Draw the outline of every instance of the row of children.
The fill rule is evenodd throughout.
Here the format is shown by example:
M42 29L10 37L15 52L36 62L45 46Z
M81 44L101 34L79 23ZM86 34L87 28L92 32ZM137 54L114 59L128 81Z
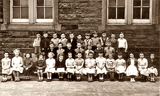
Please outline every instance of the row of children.
M76 59L73 59L73 56L71 52L68 53L68 55L67 59L65 59L63 54L62 54L56 59L53 58L54 54L53 52L49 52L48 55L48 59L45 59L42 54L39 54L39 59L34 56L31 57L30 53L26 53L24 58L23 58L19 56L20 52L20 50L16 49L14 51L15 57L12 58L12 60L8 58L9 53L7 52L4 53L4 57L2 60L2 70L3 78L2 82L6 82L7 80L7 75L12 73L12 71L16 82L20 81L19 77L19 73L23 73L24 72L26 77L25 79L29 80L30 78L30 74L32 69L37 71L38 79L38 81L43 81L43 72L47 72L47 82L50 82L52 79L52 73L58 73L59 79L63 80L65 72L67 75L69 82L74 74L76 76L76 80L79 81L81 80L81 75L85 74L86 75L88 76L88 81L93 81L94 76L99 76L99 81L104 81L104 75L108 73L110 76L110 80L114 82L114 75L115 73L119 74L119 78L118 76L119 81L123 81L123 78L124 74L131 77L131 82L135 82L134 78L140 74L142 77L142 82L146 82L147 76L151 75L150 76L151 78L151 82L155 82L155 78L158 74L157 70L155 66L157 63L155 59L154 58L154 54L150 54L150 59L148 60L144 57L144 53L139 53L140 57L137 61L137 58L136 60L133 53L130 53L130 57L127 61L123 59L122 53L118 52L118 59L113 59L113 55L111 53L108 58L103 57L103 51L98 52L98 56L95 60L93 57L93 52L89 52L87 58L83 59L82 57L82 53L78 52Z
M65 34L61 34L61 38L60 39L57 37L57 33L55 33L53 34L53 38L49 39L48 37L48 33L46 32L44 32L42 37L42 39L40 34L35 35L38 37L34 40L33 46L35 50L35 54L36 52L38 54L42 52L45 53L45 57L47 58L47 54L50 52L52 52L56 55L53 57L57 58L61 54L66 54L69 52L73 53L73 56L75 56L75 57L73 57L75 59L77 53L80 52L81 52L83 56L82 57L86 58L86 56L90 51L94 52L94 58L98 57L98 53L99 51L103 51L104 52L104 56L107 57L111 54L114 56L114 59L118 59L116 57L116 52L120 52L125 56L123 57L127 60L125 53L126 51L127 53L128 46L127 41L124 37L124 34L122 33L120 33L119 37L121 37L117 40L116 41L115 34L112 34L111 37L107 37L107 33L105 32L102 33L102 37L98 37L98 33L95 31L93 34L93 35L92 39L89 33L87 33L85 34L85 38L86 39L82 40L82 35L77 35L77 38L74 38L74 34L72 33L69 34L69 39L66 38ZM65 57L67 57L66 55Z

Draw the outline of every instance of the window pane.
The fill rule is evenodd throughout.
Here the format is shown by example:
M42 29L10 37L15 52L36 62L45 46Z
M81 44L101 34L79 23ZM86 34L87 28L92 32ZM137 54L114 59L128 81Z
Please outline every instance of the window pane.
M44 0L37 0L37 6L44 6Z
M140 8L134 8L133 13L133 19L140 19Z
M20 0L13 0L13 6L20 6Z
M117 6L125 6L125 0L117 0Z
M44 8L37 8L37 19L44 19Z
M150 0L143 0L142 5L145 6L150 6Z
M21 6L28 6L28 0L21 0Z
M117 19L125 19L125 14L124 16L125 12L125 8L117 8Z
M149 19L149 8L142 8L142 19Z
M109 6L116 6L116 0L109 0Z
M28 8L21 8L21 18L24 19L28 19Z
M13 18L20 18L20 8L13 8Z
M134 0L133 5L136 6L141 6L141 0Z
M52 19L52 8L45 8L45 19Z
M116 8L109 8L109 19L116 19Z
M45 0L45 6L52 6L52 0Z

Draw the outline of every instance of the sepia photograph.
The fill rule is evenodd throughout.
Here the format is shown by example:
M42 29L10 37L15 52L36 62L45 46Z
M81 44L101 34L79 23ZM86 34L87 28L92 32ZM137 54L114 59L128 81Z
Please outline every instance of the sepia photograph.
M0 0L0 96L160 96L160 19L160 0Z

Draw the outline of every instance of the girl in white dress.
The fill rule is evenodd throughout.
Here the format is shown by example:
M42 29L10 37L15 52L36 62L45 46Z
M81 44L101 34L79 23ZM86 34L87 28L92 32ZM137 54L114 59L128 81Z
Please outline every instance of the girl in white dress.
M74 63L74 59L72 57L72 53L70 51L68 54L68 60L67 58L65 63L67 70L66 68L67 73L68 81L72 81L72 75L74 75L74 66L75 68Z
M138 60L138 70L139 70L142 77L142 82L146 82L147 76L149 76L147 68L148 66L148 61L145 57L144 59L144 53L140 53L140 58Z
M99 74L99 81L102 82L104 81L104 74L108 73L107 72L105 67L106 63L106 60L103 56L103 52L99 52L98 55L100 56L96 58L97 67L96 65L97 74Z
M88 80L89 82L93 82L93 77L95 73L95 68L96 62L94 58L93 57L94 52L93 54L93 52L89 52L88 57L89 58L85 60L85 68L86 66L85 70L86 72L84 73L88 74Z
M125 72L126 68L126 62L122 57L122 53L118 53L118 58L115 63L116 64L116 68L115 68L117 72L119 75L119 81L123 81L123 76Z
M3 78L2 82L6 82L7 80L7 75L11 74L10 66L11 62L11 59L8 57L9 53L7 52L4 53L4 58L1 60L2 64L2 74Z
M82 53L78 53L77 56L79 57L75 59L75 70L76 76L76 80L79 81L81 80L81 76L83 73L82 74L83 70L84 60L82 57Z
M134 80L135 76L138 76L137 63L138 65L137 59L134 58L134 54L132 53L130 53L130 57L127 61L127 63L128 67L126 71L126 75L131 77L130 80L131 82L135 82L135 78Z
M51 82L52 78L52 73L56 72L55 71L55 59L53 59L54 53L50 52L49 51L48 56L50 58L46 59L46 67L45 72L47 72L47 82Z
M23 61L22 57L18 56L20 55L20 50L18 49L16 49L13 51L15 55L16 56L12 58L12 67L13 73L15 80L15 82L19 82L20 81L19 77L19 73L23 73L23 69L25 69L21 66L23 66Z

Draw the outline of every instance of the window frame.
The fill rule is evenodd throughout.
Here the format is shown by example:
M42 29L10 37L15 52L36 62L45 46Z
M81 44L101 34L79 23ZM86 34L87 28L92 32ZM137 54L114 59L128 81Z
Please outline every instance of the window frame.
M107 16L106 14L107 18L107 22L106 22L109 26L110 24L113 25L111 24L116 25L117 25L121 24L119 25L123 24L127 24L127 13L128 15L127 9L128 5L127 7L128 3L127 0L125 0L125 10L124 19L109 19L109 0L107 0L106 4L107 2L107 11L106 9L107 13L106 11ZM117 4L116 6L116 18L117 16ZM117 2L116 1L116 3L117 3Z
M133 15L134 5L134 0L132 0L132 23L135 24L142 24L147 25L148 24L152 24L152 18L153 20L152 15L152 9L153 11L152 7L153 9L153 3L152 5L153 1L154 0L150 0L150 4L149 13L149 19L133 19ZM142 0L141 1L141 10L142 10L143 6L142 5ZM141 15L142 15L142 11L141 11Z
M13 23L29 23L29 20L30 16L29 18L30 12L30 5L29 4L30 0L28 0L28 19L19 19L21 18L17 19L14 19L13 16L13 0L10 0L10 22Z
M37 0L33 0L34 2L34 9L35 15L34 13L35 17L34 15L34 22L36 23L40 23L38 24L43 23L54 23L54 14L55 14L54 10L55 12L54 7L54 0L52 0L52 19L37 19ZM45 13L44 12L44 14L45 14Z

